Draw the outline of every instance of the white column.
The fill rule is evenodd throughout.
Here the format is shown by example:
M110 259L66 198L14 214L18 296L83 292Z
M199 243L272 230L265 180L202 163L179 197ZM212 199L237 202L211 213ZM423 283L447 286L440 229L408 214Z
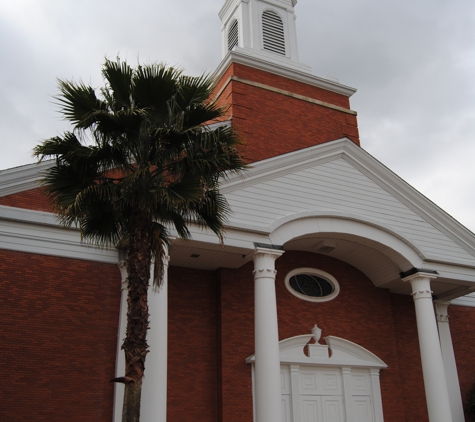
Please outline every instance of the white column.
M254 256L255 308L255 376L256 422L281 422L281 385L278 328L275 283L276 272L275 267L275 260L285 251L257 247Z
M433 274L419 272L404 278L403 281L407 281L411 283L415 308L424 382L429 419L430 422L452 422L451 412L445 375L443 368L443 361L442 356L432 300L432 294L430 284L430 280L437 277Z
M119 320L118 331L117 354L116 355L116 377L124 376L125 366L125 355L121 348L124 339L126 335L127 311L127 295L128 291L127 286L127 279L128 275L125 261L120 261L118 265L121 275L121 296ZM122 414L124 394L124 384L115 382L114 385L114 396L113 419L114 422L122 422Z
M454 351L451 336L449 324L449 318L447 310L451 302L441 301L434 301L435 308L439 333L440 342L449 396L449 398L453 422L464 422L465 420L463 407Z
M147 341L150 351L146 358L141 400L141 421L146 422L166 422L167 396L167 344L168 312L168 271L169 257L167 252L163 258L163 278L161 286L157 289L153 284L154 274L152 265L151 278L148 295L149 313L150 327L147 334Z

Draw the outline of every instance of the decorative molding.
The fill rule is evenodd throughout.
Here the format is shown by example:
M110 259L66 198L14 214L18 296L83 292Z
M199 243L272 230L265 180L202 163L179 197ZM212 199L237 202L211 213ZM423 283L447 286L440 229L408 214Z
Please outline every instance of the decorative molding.
M274 277L277 273L277 270L276 270L269 268L261 268L259 269L253 270L252 273L255 277L255 278L259 278L260 275L264 275L264 273L267 273L269 275L274 275Z
M402 272L400 274L401 279L411 277L409 276L416 275L422 275L431 274L437 277L438 275L437 271L429 269L419 268L412 267L410 270Z
M436 273L432 272L428 273L422 272L417 272L405 277L401 278L402 281L407 282L411 282L411 284L416 285L415 283L423 281L427 281L426 280L430 282L431 279L436 279L437 277Z
M451 303L447 301L434 300L434 304L436 316L438 322L447 323L449 323L448 307Z
M284 339L279 342L280 358L281 363L292 365L313 365L343 367L361 367L379 369L386 369L387 365L379 358L371 352L359 345L350 341L337 337L331 336L323 337L327 345L307 344L313 339L313 334L307 334ZM246 363L255 363L255 357L253 354L246 359ZM306 346L309 351L309 357L303 353ZM332 353L330 358L329 350L331 349ZM324 349L324 353L320 352Z
M430 281L437 278L437 275L432 271L428 273L417 272L410 275L401 279L404 282L410 282L412 289L412 296L415 301L421 299L432 299L432 291L430 288Z
M228 86L232 82L236 82L259 88L265 90L269 91L306 102L310 103L341 112L355 116L357 116L357 112L343 107L338 106L322 101L288 91L277 88L257 82L252 81L234 76L230 76L228 79L218 92L215 97L216 99L220 97L223 92Z
M415 300L423 298L428 298L432 299L432 297L433 291L429 290L418 290L410 294L413 298Z
M283 58L279 60L279 56L269 53L265 60L261 56L256 57L250 54L250 52L236 46L235 49L227 54L219 65L214 74L215 78L219 81L231 64L235 63L250 67L255 69L264 71L293 80L309 85L320 88L349 97L355 93L356 89L340 84L330 80L312 75L310 68L299 63L292 62L288 59Z
M256 282L260 279L271 279L275 280L277 272L275 269L275 260L282 255L285 251L281 249L272 249L268 247L256 247L253 253L252 257L254 261L254 269L252 273Z

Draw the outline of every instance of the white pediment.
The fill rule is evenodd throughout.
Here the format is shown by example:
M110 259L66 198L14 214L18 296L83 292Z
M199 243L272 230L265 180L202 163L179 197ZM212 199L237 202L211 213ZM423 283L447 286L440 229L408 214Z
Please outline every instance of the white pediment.
M410 245L424 261L450 263L475 268L475 236L363 150L345 138L255 163L244 179L234 178L224 185L222 190L229 202L233 212L229 222L231 228L264 233L270 236L290 221L300 220L302 228L310 217L359 222L386 232Z

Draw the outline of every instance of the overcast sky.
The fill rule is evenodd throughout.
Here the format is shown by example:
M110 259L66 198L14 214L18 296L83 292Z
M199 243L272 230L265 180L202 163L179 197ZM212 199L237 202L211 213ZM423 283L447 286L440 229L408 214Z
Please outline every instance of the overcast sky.
M475 233L475 2L471 0L413 0L399 1L377 0L299 0L296 8L300 61L311 66L314 75L338 77L341 83L359 89L351 100L352 109L358 111L361 142L363 148ZM0 2L0 169L32 163L31 150L39 141L59 134L69 127L60 118L52 98L57 93L56 78L82 80L97 87L103 83L99 72L105 56L113 59L118 55L130 63L160 61L180 66L189 74L212 72L221 60L220 20L217 15L225 0L134 0L13 0Z

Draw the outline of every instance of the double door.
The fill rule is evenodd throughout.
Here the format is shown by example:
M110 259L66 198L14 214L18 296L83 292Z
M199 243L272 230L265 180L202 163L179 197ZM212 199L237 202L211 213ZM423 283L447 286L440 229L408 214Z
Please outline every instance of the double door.
M364 370L353 371L348 379L344 381L341 368L282 365L281 370L282 404L282 414L283 422L374 422L369 372Z

